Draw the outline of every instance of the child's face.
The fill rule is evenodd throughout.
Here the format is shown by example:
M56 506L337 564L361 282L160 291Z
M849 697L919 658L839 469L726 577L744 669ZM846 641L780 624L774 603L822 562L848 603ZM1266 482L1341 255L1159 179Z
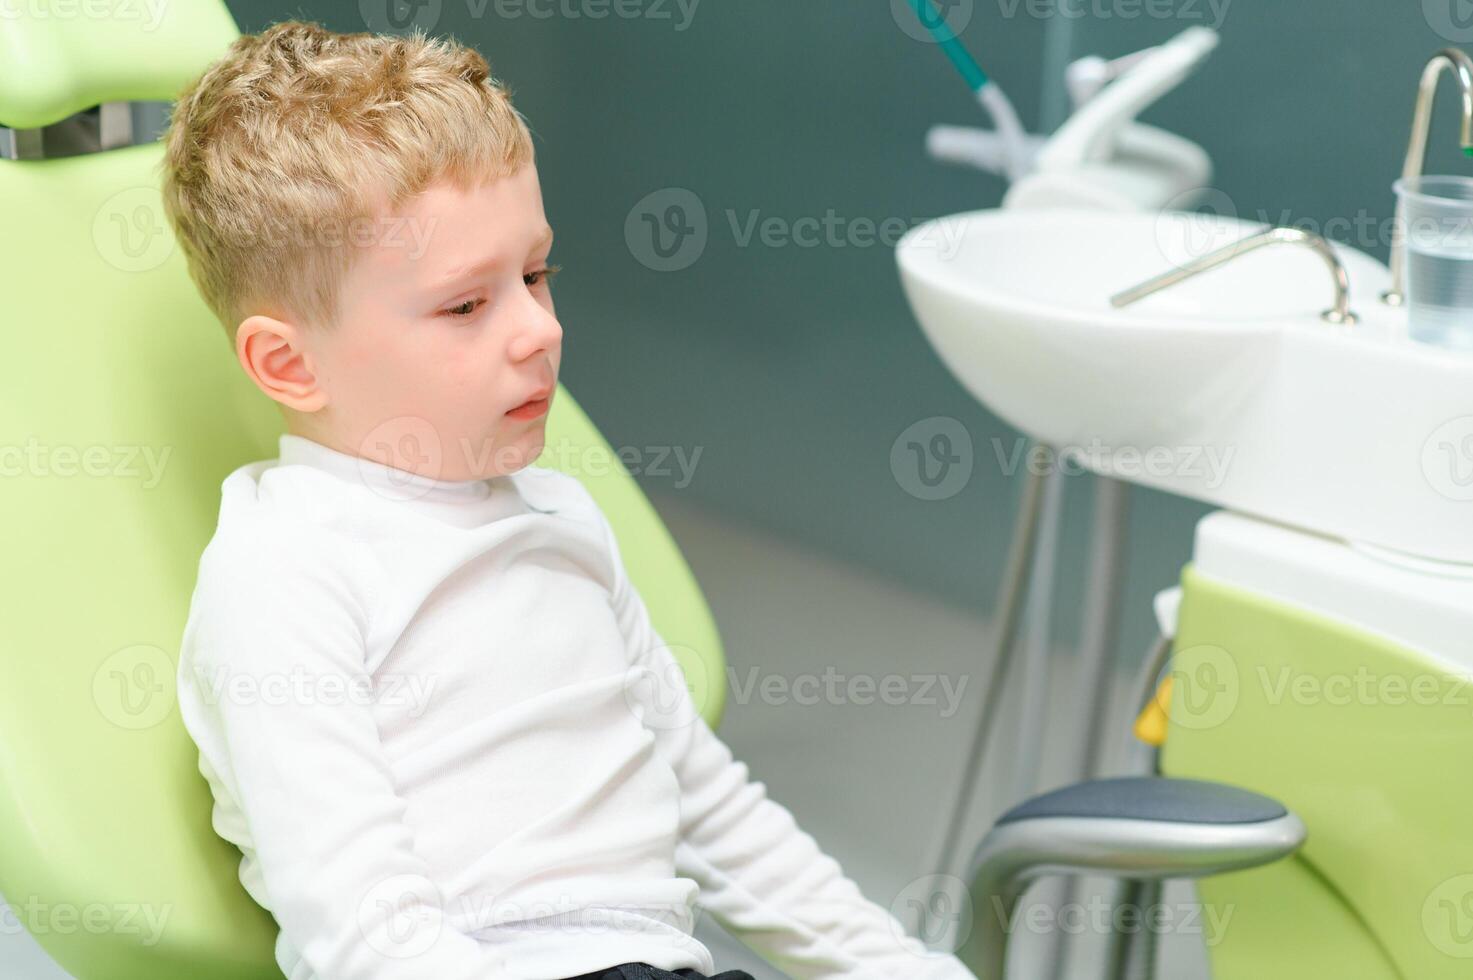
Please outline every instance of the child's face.
M323 398L322 407L304 418L303 434L350 453L444 480L480 479L512 472L531 463L543 450L546 412L558 379L562 335L545 272L553 235L545 219L536 167L531 164L464 194L445 181L433 184L396 213L379 240L364 247L342 285L340 320L334 329L302 336ZM508 412L545 393L543 410Z

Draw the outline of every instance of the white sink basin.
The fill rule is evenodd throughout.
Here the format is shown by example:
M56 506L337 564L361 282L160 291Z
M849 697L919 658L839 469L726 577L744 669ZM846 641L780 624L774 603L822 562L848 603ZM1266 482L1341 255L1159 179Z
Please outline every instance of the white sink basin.
M1473 564L1473 359L1405 339L1405 313L1379 302L1390 276L1384 265L1354 249L1335 247L1349 275L1356 326L1334 326L1318 316L1333 303L1333 282L1322 258L1303 246L1275 245L1255 251L1120 310L1110 306L1111 295L1265 228L1208 214L987 210L949 217L914 228L898 245L898 261L906 295L928 338L957 379L996 414L1036 439L1066 450L1097 472L1315 531L1427 558Z

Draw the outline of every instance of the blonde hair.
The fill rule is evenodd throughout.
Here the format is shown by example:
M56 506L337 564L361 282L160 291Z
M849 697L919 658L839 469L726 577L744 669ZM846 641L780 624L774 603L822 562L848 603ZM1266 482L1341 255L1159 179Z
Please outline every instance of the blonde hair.
M383 215L444 176L462 190L516 172L534 156L528 127L480 53L453 41L427 39L417 30L409 36L333 32L295 19L237 39L223 57L179 94L165 137L163 205L201 295L232 337L241 319L256 312L293 315L310 324L335 324L340 286L357 250L346 246L344 230Z

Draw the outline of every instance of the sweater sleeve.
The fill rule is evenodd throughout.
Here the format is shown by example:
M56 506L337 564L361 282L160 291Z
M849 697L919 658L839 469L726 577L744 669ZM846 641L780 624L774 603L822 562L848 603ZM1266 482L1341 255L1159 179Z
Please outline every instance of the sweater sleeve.
M404 819L406 808L380 744L372 707L372 678L365 664L365 642L371 585L363 584L367 566L343 543L316 528L291 529L258 526L217 535L202 557L181 651L178 681L182 719L204 756L231 788L235 800L217 800L216 828L244 822L260 877L250 876L253 896L274 915L286 943L302 961L284 966L294 978L305 965L317 980L497 980L509 976L499 955L467 934L455 932Z
M745 944L796 979L841 978L848 980L973 980L974 975L953 955L928 950L889 912L866 898L833 858L821 851L813 838L798 827L791 811L767 797L764 784L749 778L749 772L702 718L676 659L653 626L644 603L626 573L612 528L603 520L614 567L612 603L641 682L635 685L644 723L655 732L657 751L672 766L681 787L680 839L676 854L677 872L695 879L701 890L699 904Z

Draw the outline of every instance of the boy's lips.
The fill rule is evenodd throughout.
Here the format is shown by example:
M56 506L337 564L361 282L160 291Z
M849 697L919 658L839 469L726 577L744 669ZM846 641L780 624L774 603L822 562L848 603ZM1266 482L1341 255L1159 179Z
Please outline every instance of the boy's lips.
M533 392L528 399L509 411L507 415L526 416L535 417L540 414L540 410L545 409L547 400L553 392L554 385L547 385Z
M506 416L520 420L525 420L538 418L546 412L549 404L545 398L528 402L508 412Z

